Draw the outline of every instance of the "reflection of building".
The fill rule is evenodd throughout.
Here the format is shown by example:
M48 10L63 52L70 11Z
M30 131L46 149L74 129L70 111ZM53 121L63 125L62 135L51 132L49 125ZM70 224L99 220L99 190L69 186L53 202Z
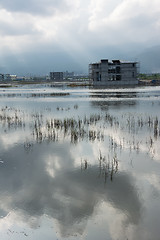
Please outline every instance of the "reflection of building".
M93 63L89 65L89 72L90 80L93 81L93 85L99 85L97 86L104 85L128 85L133 84L131 85L138 84L137 75L137 62L130 62L117 60L113 60L110 62L109 63L108 59L104 59L97 63Z
M50 80L57 81L63 81L63 72L50 72Z

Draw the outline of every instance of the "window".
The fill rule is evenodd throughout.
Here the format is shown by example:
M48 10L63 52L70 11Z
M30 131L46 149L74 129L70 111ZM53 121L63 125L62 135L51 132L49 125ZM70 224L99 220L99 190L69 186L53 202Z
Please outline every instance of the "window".
M116 69L116 73L120 73L121 71L121 70L120 66L117 66Z
M108 68L108 73L115 73L116 71L116 69L114 68L110 68L109 70Z
M116 81L120 81L121 79L121 75L116 75Z

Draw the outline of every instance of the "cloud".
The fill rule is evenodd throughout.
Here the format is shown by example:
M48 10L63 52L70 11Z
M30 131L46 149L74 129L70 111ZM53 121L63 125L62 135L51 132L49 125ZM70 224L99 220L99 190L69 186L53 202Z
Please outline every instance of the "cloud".
M47 15L54 14L54 12L58 9L62 11L66 11L67 5L65 0L44 0L30 0L26 1L14 0L13 1L7 0L1 0L0 5L1 8L5 9L10 12L26 13L38 15Z
M17 0L12 1L6 0L2 0L0 3L0 44L1 56L5 58L8 53L21 53L27 62L25 52L29 52L31 56L34 56L35 50L33 50L38 48L41 55L44 50L48 51L48 45L51 49L61 49L68 57L72 58L71 65L73 65L72 71L75 69L74 62L76 61L77 65L83 65L82 69L88 69L88 63L104 57L109 58L123 56L127 59L135 53L135 51L139 52L146 48L159 44L158 40L160 37L159 26L160 28L160 9L158 0L153 0L151 5L149 0L118 0L108 1L102 0L98 1L92 0L83 1L77 0L73 1L69 0L56 0L52 1L36 0L23 1ZM0 65L4 65L3 59L0 63ZM35 62L33 66L36 66L36 60Z
M0 35L6 37L4 36L8 36L13 37L11 36L26 35L30 34L34 35L38 32L34 27L33 23L32 23L31 19L25 19L21 14L16 16L7 12L3 10L1 12L0 10L1 15L0 16Z
M108 1L106 2L102 0L96 3L98 4L93 4L93 8L91 12L90 20L89 25L89 29L94 32L96 31L100 33L105 38L107 42L112 40L115 44L129 41L134 42L145 42L154 39L150 34L156 34L155 40L158 34L159 37L159 32L157 31L157 27L159 24L160 16L159 18L160 9L157 1L154 1L150 9L150 1L145 1L141 0L133 1L113 1L117 5L110 4L113 8L105 14L105 10L107 9L107 5Z

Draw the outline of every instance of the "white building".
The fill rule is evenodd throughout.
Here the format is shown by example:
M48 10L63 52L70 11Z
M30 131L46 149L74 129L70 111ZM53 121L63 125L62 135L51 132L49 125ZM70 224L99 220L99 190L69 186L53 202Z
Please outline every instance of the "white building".
M17 75L10 75L12 81L13 80L17 80Z
M116 60L108 61L108 59L104 59L97 63L95 63L89 64L89 77L93 84L93 85L97 86L110 85L134 85L138 84L137 73L137 67L138 63L136 62L131 62Z

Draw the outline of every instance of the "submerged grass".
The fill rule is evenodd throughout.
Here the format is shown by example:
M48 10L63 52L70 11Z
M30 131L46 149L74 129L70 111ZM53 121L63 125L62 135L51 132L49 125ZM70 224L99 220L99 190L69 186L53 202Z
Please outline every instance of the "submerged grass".
M102 178L105 184L108 180L113 181L114 176L118 171L119 165L119 161L116 154L115 153L112 157L108 155L108 157L102 155L101 151L99 151L99 155L97 159L96 158L97 162L99 171L98 172L98 178ZM82 159L81 157L81 171L92 170L91 166L88 159Z
M117 116L112 115L108 112L105 114L90 114L89 116L85 115L84 117L56 118L50 118L46 117L44 113L30 113L29 115L23 111L5 106L0 109L0 123L5 130L6 131L19 128L25 130L26 126L31 131L32 135L34 141L41 143L44 141L53 141L51 142L69 140L73 144L77 144L81 141L98 142L107 141L107 144L110 150L114 152L118 150L118 148L121 152L124 148L128 148L130 152L134 151L139 152L144 144L146 144L148 151L152 151L154 154L155 142L159 140L160 134L160 122L157 116L137 114L128 113ZM74 109L77 109L78 105L74 105ZM121 133L126 133L124 134L121 137ZM118 134L118 138L116 137Z

